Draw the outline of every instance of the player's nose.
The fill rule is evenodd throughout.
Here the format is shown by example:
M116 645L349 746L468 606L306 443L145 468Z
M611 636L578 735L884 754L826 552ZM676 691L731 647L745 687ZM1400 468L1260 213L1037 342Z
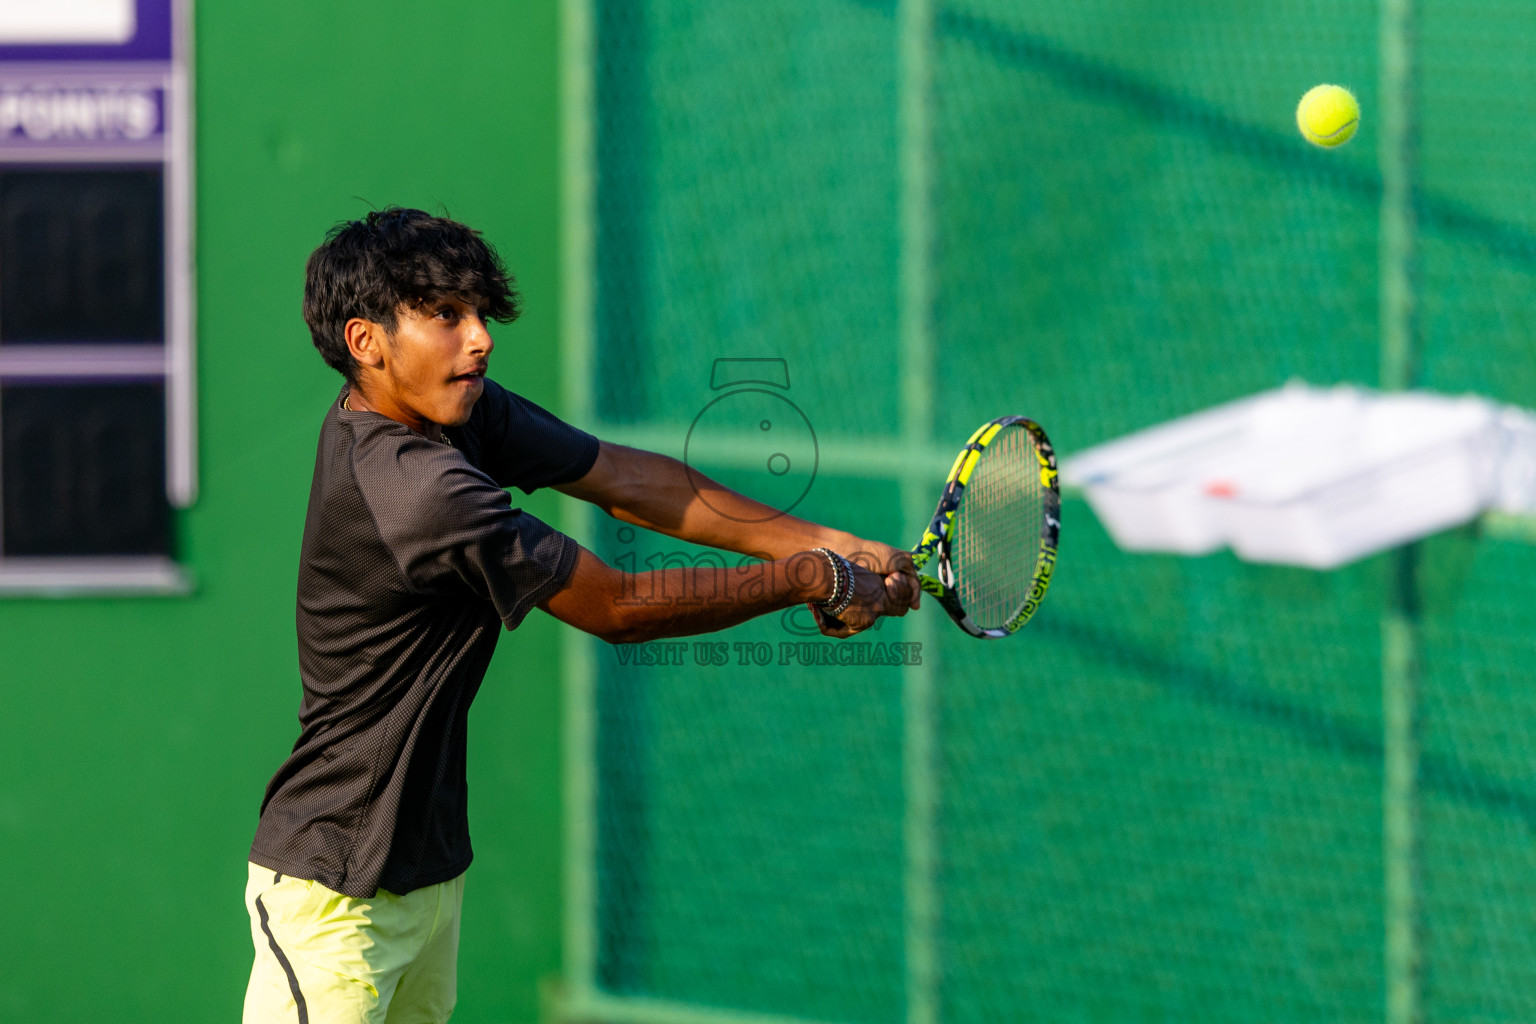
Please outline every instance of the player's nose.
M487 356L493 351L495 343L489 332L486 322L478 316L467 319L470 325L466 342L466 348L468 352L482 356Z

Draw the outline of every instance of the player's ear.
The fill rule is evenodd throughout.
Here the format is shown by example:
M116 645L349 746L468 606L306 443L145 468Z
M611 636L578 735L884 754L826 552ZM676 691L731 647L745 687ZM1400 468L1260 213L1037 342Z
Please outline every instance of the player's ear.
M385 331L383 325L363 318L355 317L348 320L344 326L344 336L351 355L359 365L380 369L384 363Z

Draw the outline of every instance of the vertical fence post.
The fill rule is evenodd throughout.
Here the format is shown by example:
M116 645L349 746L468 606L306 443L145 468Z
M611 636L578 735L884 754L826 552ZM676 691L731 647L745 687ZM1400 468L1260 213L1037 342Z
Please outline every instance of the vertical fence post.
M592 423L595 245L595 151L594 36L591 0L560 0L561 259L561 391L564 415L589 429ZM591 640L576 629L561 632L562 719L563 911L562 945L567 1004L576 1009L590 1002L596 990L596 785L595 666ZM565 497L561 505L569 531L590 522L587 504Z
M1390 554L1387 605L1381 622L1384 750L1383 803L1385 1017L1388 1024L1418 1024L1422 1019L1418 783L1419 654L1418 545L1410 544ZM1379 31L1380 89L1380 131L1378 156L1382 183L1379 235L1380 382L1385 391L1401 390L1414 385L1418 361L1415 308L1416 225L1414 207L1417 129L1413 64L1414 0L1382 0Z
M899 0L897 7L899 99L899 309L901 406L897 414L907 452L926 451L931 447L932 409L932 128L931 120L933 20L933 0ZM932 675L932 614L906 618L904 633L925 652L921 664L903 669L904 895L904 949L906 1024L937 1024L938 1008L936 848L935 715ZM912 460L900 479L903 507L909 515L934 493L933 482L921 478L919 460ZM905 535L915 535L912 523Z

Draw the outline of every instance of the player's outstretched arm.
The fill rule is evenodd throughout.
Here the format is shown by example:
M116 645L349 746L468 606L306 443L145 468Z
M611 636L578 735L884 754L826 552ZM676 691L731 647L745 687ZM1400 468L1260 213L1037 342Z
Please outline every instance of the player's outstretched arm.
M909 577L910 607L917 607L920 591L908 552L880 542L868 540L784 513L726 487L668 456L602 441L597 460L587 474L577 481L555 487L563 493L593 503L618 520L697 544L768 559L783 558L819 547L828 547L878 573L900 572Z
M607 565L584 547L565 586L540 603L541 608L559 620L611 643L633 643L712 632L801 603L826 601L834 589L833 571L825 556L808 550L781 559L737 567L698 565L631 574ZM910 596L903 585L889 583L887 576L855 568L853 601L826 633L843 637L867 628L883 615L905 615Z

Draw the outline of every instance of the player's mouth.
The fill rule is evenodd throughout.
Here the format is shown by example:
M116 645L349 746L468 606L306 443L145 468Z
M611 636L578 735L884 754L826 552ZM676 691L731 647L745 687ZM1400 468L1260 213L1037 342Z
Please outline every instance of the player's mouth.
M464 372L458 374L449 379L455 382L475 383L483 380L488 368L487 364L481 363Z

